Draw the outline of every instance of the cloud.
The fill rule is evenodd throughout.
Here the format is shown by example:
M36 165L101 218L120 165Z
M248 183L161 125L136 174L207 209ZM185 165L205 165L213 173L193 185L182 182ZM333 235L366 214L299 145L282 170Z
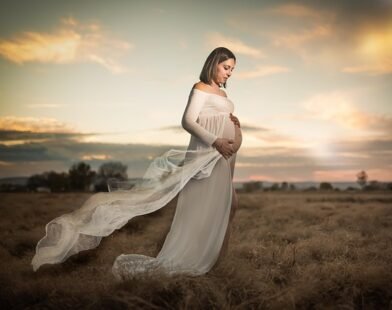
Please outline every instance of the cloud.
M308 64L323 66L326 70L336 70L349 74L366 74L372 76L392 73L392 10L383 1L351 1L339 2L314 0L310 3L306 1L299 1L295 3L282 4L266 3L260 8L253 10L246 9L238 10L227 23L237 30L253 36L257 41L263 42L264 50L270 55L279 55L283 52L300 57L302 61Z
M172 148L179 149L186 149L185 147L173 145L155 145L133 144L99 143L85 143L74 140L51 140L49 141L8 146L0 144L0 160L3 164L0 176L30 175L32 172L36 173L61 167L61 171L68 170L73 163L83 161L91 165L92 169L97 169L104 161L113 160L120 161L128 166L128 175L131 177L138 177L142 176L152 159L162 154ZM8 168L3 170L3 165ZM25 170L20 168L25 166ZM36 167L40 167L41 171Z
M317 181L356 181L356 174L361 170L366 170L372 178L385 181L391 181L392 169L392 139L375 139L357 140L343 139L331 143L331 148L335 150L334 157L323 160L312 155L308 148L297 146L267 146L241 149L237 156L236 169L236 179L244 179L249 178L274 181L298 181L302 180Z
M264 53L260 48L256 48L249 45L236 38L225 36L217 32L211 32L206 35L206 42L209 48L214 48L218 46L223 46L228 48L233 51L233 53L241 54L255 58L262 58L266 57Z
M9 162L30 161L38 162L46 160L67 160L67 156L58 152L51 152L44 144L38 143L30 143L26 144L16 145L10 146L0 145L0 160L5 162Z
M334 92L319 94L313 96L302 103L302 107L308 112L308 116L317 119L332 121L344 126L348 126L354 128L365 128L368 124L368 119L367 115L356 108L350 100L351 100L350 96L342 92L336 91Z
M387 74L392 72L392 61L388 61L384 63L365 65L360 64L358 65L343 67L342 72L354 74L360 73L364 73L368 74L372 76L379 75Z
M264 155L270 148L274 148L274 152L280 147L291 147L300 146L301 142L297 138L283 132L277 129L273 128L262 127L248 123L242 123L241 127L243 134L243 139L242 146L247 148L251 152L261 146L266 147L263 151Z
M298 21L289 31L274 31L267 34L275 46L288 48L295 52L307 63L313 63L342 65L341 71L345 73L375 75L388 74L392 72L392 30L391 25L392 11L386 9L382 3L376 1L372 2L353 2L352 5L326 4L316 1L311 6L299 4L278 6L265 10L264 14L275 14L284 18L290 17Z
M289 48L298 52L302 54L304 51L303 46L304 44L330 36L332 34L332 30L330 25L316 25L311 28L302 30L292 33L289 32L285 33L276 33L270 35L272 44L278 47L282 47Z
M124 72L128 69L120 63L119 59L133 47L133 45L125 41L113 38L113 35L105 32L99 24L83 24L72 18L64 18L60 27L51 33L43 32L26 31L7 39L0 39L0 55L10 61L18 64L22 64L30 62L53 63L61 64L81 62L89 62L96 63L104 67L113 73L120 73Z
M5 58L13 62L20 64L27 62L67 63L68 63L74 60L76 56L76 51L81 42L81 36L73 31L62 30L55 34L45 34L30 32L25 32L14 38L0 41L0 54Z
M244 71L236 73L235 78L238 79L251 79L272 75L291 71L288 67L280 66L259 66L261 65L257 66L255 70L249 71Z
M302 4L296 4L290 3L292 4L286 4L278 5L264 9L260 13L260 15L270 15L288 17L297 18L295 19L301 18L310 19L316 21L322 21L329 20L333 19L335 15L334 12L317 9L313 7Z
M257 126L252 125L248 124L241 123L241 129L242 131L251 132L258 132L269 131L269 129L263 127Z
M35 143L28 143L21 145L16 145L6 146L0 144L0 160L3 164L0 176L30 175L33 173L40 173L48 170L59 169L66 172L73 163L83 161L89 164L93 169L97 169L103 162L113 160L120 161L128 166L128 175L131 177L138 177L142 176L152 159L162 154L171 148L179 149L182 147L165 145L160 146L137 144L94 143L84 143L73 140L54 140L50 141Z
M99 160L106 161L112 159L112 156L105 154L85 154L87 155L83 155L81 159L87 161L95 160Z
M239 11L235 17L235 22L229 20L229 24L238 29L248 33L250 32L260 38L265 38L269 39L269 44L280 47L284 47L300 51L301 44L310 43L315 40L322 39L331 35L333 30L332 26L335 19L335 12L330 9L320 9L316 7L303 4L284 4L282 5L266 5L262 8L250 11L245 9Z
M336 17L333 10L324 9L322 10L315 7L302 4L283 4L269 7L258 13L268 18L275 18L274 22L275 28L268 31L259 31L263 36L269 39L271 45L280 49L284 48L290 50L300 56L306 62L310 62L314 57L315 46L322 44L335 34L333 23ZM282 23L286 27L279 27Z
M181 134L184 130L182 126L176 125L178 126L167 126L161 127L155 130L160 131L164 131L181 132Z
M366 170L372 179L388 180L386 172L391 172L392 139L386 140L369 139L364 141L348 140L347 139L334 142L333 147L336 151L336 155L333 159L324 161L314 157L306 147L296 146L281 146L267 145L256 147L242 147L237 155L235 180L246 180L258 176L271 181L291 181L308 180L321 181L342 180L355 181L355 173L352 177L344 171L355 171ZM84 161L89 164L93 169L97 169L103 162L113 160L120 161L128 166L128 176L133 177L141 177L153 159L171 149L186 149L186 146L166 145L123 144L113 143L85 143L74 140L65 140L51 140L45 142L6 146L0 144L0 153L1 177L5 176L28 175L50 170L65 171L75 162ZM345 173L339 177L339 170ZM328 174L332 178L328 180Z
M0 130L15 131L22 131L26 132L28 131L36 133L76 133L75 127L65 123L53 118L46 118L24 117L7 116L3 117L0 117Z
M358 154L361 158L361 155L366 154L371 154L367 158L374 156L378 154L380 157L384 157L389 162L391 157L387 157L392 151L392 137L389 138L378 138L358 140L341 139L341 140L334 142L336 149L342 154ZM379 160L379 158L376 159Z
M276 136L269 134L265 136L259 134L255 135L258 141L263 141L264 145L297 146L305 147L312 156L322 161L337 161L344 157L349 157L349 154L343 154L338 141L354 141L358 143L369 140L387 140L392 139L392 116L385 114L378 114L369 112L362 109L356 103L359 93L352 91L331 91L333 92L319 93L309 98L298 104L298 111L291 115L278 116L276 125L279 131L272 131ZM345 153L351 153L351 155L358 152L346 150ZM363 156L362 152L359 156ZM254 145L257 145L256 140Z
M60 108L65 106L67 105L61 104L55 104L45 103L42 103L38 104L28 104L24 105L28 108L33 109L55 109Z
M100 136L100 133L84 133L77 131L75 127L52 118L17 117L8 116L6 117L0 117L0 143L7 146L14 145L24 144L32 142L45 142L53 140L77 140L86 139L87 137Z
M246 124L242 123L241 126L241 130L243 131L250 132L269 131L269 129L263 127ZM177 132L183 132L184 130L182 126L176 125L178 126L169 126L161 127L156 130L160 131L164 131L165 130Z
M79 138L87 135L96 135L94 134L72 133L66 132L68 133L56 132L35 132L27 131L5 130L0 130L0 142L4 143L6 141L22 141L23 144L25 141L40 140L47 140L70 139Z
M335 92L324 93L313 96L301 104L307 113L308 114L302 116L302 118L310 118L324 120L336 123L342 126L354 129L371 130L378 131L383 134L390 135L392 128L392 117L388 115L379 115L367 112L361 110L353 103L351 94L339 91L333 91Z
M263 147L240 149L240 152L237 156L235 176L235 180L244 180L248 179L253 180L286 181L312 180L312 172L319 167L316 159L312 157L306 149L307 148L295 147L286 147L264 146Z

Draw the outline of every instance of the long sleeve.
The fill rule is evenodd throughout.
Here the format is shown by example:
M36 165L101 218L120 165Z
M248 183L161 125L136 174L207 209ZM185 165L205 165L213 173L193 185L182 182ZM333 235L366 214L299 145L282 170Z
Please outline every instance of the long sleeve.
M189 96L188 102L182 118L182 127L192 135L194 135L205 143L211 146L218 137L201 126L196 122L207 97L206 95L199 92L195 92L192 90Z

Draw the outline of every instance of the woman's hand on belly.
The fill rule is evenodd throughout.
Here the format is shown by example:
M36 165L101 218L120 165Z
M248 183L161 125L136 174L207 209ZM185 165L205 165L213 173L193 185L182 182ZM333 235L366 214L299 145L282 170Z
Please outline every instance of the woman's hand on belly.
M212 145L213 146L217 149L219 153L221 153L224 158L227 159L232 156L233 152L234 154L234 149L233 145L235 141L233 139L221 138L217 138Z

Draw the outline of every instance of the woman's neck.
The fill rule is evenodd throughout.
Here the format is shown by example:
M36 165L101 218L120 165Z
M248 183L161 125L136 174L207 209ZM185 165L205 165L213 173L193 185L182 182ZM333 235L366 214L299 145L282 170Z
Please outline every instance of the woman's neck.
M208 84L209 86L216 90L220 90L220 85L218 85L215 81L211 81L211 84Z

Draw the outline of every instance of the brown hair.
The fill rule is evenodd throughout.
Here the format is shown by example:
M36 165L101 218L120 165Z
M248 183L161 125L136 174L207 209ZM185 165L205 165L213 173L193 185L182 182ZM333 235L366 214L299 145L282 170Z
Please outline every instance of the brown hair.
M217 47L210 53L205 62L199 77L199 79L203 82L207 84L210 84L215 75L217 65L220 63L229 59L234 59L236 62L236 58L234 54L228 49L224 47ZM223 83L223 87L226 88L226 83L227 82Z

